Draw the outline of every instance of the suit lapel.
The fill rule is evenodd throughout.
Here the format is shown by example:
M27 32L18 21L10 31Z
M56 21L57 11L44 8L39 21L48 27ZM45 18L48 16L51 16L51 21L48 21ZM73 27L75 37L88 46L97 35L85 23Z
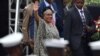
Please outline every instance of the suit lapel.
M78 11L74 5L74 10L75 10L74 14L76 15L76 21L78 19L82 24L82 20L80 15Z
M55 3L52 3L52 5L55 11L57 10L57 8Z
M88 13L86 9L84 9L84 13L86 21L87 25L88 23L88 22L91 18Z

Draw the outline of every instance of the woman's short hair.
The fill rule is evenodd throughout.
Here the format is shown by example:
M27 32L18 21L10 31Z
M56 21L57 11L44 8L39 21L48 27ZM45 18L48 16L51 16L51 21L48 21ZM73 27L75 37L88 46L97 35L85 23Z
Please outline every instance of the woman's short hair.
M42 15L43 15L45 11L49 9L53 12L54 12L51 8L50 6L46 7L42 10Z

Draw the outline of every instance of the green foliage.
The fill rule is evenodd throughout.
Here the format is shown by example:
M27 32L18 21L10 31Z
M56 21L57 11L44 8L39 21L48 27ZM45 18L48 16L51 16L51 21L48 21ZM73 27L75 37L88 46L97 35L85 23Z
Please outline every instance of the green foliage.
M85 0L85 4L88 5L97 4L94 6L99 5L100 7L100 0Z
M100 40L100 32L97 32L91 36L91 40L94 41Z

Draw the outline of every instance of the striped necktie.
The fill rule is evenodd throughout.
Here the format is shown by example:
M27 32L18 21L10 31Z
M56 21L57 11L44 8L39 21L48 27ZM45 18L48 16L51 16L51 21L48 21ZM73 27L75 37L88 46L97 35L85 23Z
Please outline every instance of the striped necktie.
M83 25L83 36L85 34L86 28L86 19L84 13L84 11L82 10L80 10L80 14Z
M81 19L84 27L86 25L86 21L84 13L85 12L81 10L80 12L81 14Z

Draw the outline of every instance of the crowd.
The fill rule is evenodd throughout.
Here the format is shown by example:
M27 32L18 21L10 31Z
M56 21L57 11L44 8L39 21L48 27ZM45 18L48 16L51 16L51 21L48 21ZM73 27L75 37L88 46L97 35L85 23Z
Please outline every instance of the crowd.
M58 0L60 1L56 0L42 0L41 2L38 0L32 0L32 2L30 4L26 5L23 11L23 21L22 25L23 41L22 39L23 44L21 44L20 49L22 48L22 50L25 46L29 46L29 52L30 54L34 54L38 56L49 56L47 49L47 48L44 43L44 40L49 39L49 40L52 39L58 39L63 38L68 41L69 41L69 45L68 43L67 48L68 46L71 52L71 56L93 56L92 50L91 49L88 45L88 44L91 40L91 36L96 32L96 20L94 23L94 20L90 12L85 5L85 0ZM24 55L23 52L19 51L22 53L18 56L22 56ZM67 54L68 56L68 53Z
M88 10L86 6L84 5L85 1L86 0L60 0L60 2L58 2L55 0L44 0L41 2L40 2L37 0L33 0L33 2L25 7L24 14L23 12L24 16L22 28L24 36L24 40L23 38L24 43L31 43L30 45L33 51L33 53L39 56L49 56L45 45L44 46L43 40L48 39L57 39L64 38L64 39L69 41L69 45L67 46L69 46L71 51L72 51L72 56L93 56L92 53L92 52L89 46L88 47L88 43L92 40L90 40L91 35L95 32L96 26L95 28L95 24L90 12ZM59 4L61 5L58 5Z

